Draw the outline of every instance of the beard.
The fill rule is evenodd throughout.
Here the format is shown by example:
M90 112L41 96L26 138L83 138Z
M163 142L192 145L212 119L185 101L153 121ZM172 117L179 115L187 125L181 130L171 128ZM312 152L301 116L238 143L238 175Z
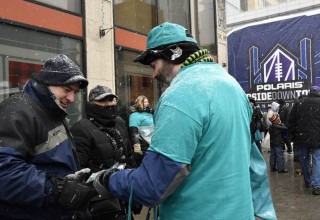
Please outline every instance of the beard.
M161 69L159 69L159 74L156 79L157 79L157 83L158 87L161 92L161 94L169 87L172 81L175 76L173 73L174 64L170 63L170 62L165 60Z

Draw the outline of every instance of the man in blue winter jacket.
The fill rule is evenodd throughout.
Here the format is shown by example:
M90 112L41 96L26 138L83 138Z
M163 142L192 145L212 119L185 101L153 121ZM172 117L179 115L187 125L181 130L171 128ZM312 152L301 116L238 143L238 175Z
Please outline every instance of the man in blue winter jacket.
M74 102L75 93L89 85L78 66L65 55L58 55L46 61L40 72L32 77L26 84L22 93L13 96L0 103L0 198L0 219L49 220L72 219L76 209L83 209L91 196L96 194L94 189L84 185L81 181L84 177L84 172L76 172L79 166L72 142L70 134L65 121L67 106Z
M158 80L163 92L158 103L155 114L155 128L151 143L140 167L136 169L127 169L120 171L110 169L99 174L96 183L102 183L115 196L124 200L129 200L131 190L134 202L153 207L159 204L159 216L161 220L174 219L188 220L211 219L254 219L255 213L251 186L250 171L250 153L253 148L260 154L256 148L251 146L250 124L252 109L245 93L235 79L231 76L218 64L214 62L207 50L202 50L198 47L197 42L186 29L180 25L166 22L152 29L148 35L147 50L136 58L136 62L151 66L154 78ZM275 219L274 210L270 209L265 213L266 219Z

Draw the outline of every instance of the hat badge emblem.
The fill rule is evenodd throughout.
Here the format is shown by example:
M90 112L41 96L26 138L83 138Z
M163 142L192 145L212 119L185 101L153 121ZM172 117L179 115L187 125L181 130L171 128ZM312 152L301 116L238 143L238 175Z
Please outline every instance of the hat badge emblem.
M178 46L177 45L175 49L170 49L173 54L172 53L171 60L175 60L175 59L180 57L182 54L182 49Z

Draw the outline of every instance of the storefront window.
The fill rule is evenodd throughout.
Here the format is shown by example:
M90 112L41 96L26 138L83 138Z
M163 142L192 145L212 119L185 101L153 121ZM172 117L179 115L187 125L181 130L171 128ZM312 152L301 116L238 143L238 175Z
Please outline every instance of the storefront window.
M127 120L129 115L129 107L134 104L135 99L140 95L145 95L148 99L151 107L154 108L156 107L156 101L159 97L159 93L157 87L156 81L152 77L151 68L142 64L133 62L134 58L138 55L138 53L125 50L117 50L116 57L116 93L119 97L118 104L120 114L124 120Z
M155 5L156 0L114 0L114 19L115 25L123 27L140 33L147 34L157 23L157 15Z
M73 12L79 14L81 13L81 0L53 0L55 1L49 0L28 0L31 2L37 2L43 4L45 4L53 6L57 8L60 8L64 10Z
M217 47L216 32L215 11L216 11L214 1L204 0L196 0L195 2L194 0L195 13L194 11L195 17L195 28L194 26L195 33L193 34L196 38L201 48L208 49L211 53L213 55L217 55Z
M39 72L39 71L46 60L58 54L64 54L77 63L81 69L82 65L81 53L82 55L82 44L80 40L73 39L49 34L4 24L0 24L0 102L12 95L18 92L22 91L23 87L31 75L31 74ZM81 118L83 93L79 93L76 98L75 103L68 108L70 123L71 124L75 122Z
M160 0L162 1L158 1L158 24L160 24L166 21L179 24L189 29L189 31L191 27L190 18L190 3L191 2L183 0L185 1Z

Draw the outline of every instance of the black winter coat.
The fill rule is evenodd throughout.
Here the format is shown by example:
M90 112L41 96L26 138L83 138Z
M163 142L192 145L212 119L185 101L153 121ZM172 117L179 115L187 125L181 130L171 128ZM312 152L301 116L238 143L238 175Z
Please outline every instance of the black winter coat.
M92 172L97 172L103 169L107 169L114 165L117 162L122 163L126 163L126 168L136 167L134 158L133 157L133 152L125 121L119 117L114 117L117 115L117 111L112 112L106 111L104 107L89 103L86 105L87 117L73 125L70 130L74 137L77 152L80 162L81 168L90 168ZM116 201L109 198L104 198L100 196L97 196L89 202L89 208L94 220L97 219L122 220L127 219L125 210L127 206L124 202L120 202L121 210L117 210L112 207L116 207ZM133 210L139 212L142 207L132 206Z
M283 134L287 129L287 127L286 126L282 124L280 125L273 124L269 127L270 141L270 147L272 148L277 147L281 147L281 149L284 145L283 138Z
M289 122L290 113L290 109L289 106L284 105L280 105L278 113L281 121L284 125L288 126Z
M295 146L299 147L320 148L320 94L312 92L307 96L301 99L296 102L293 106L290 113L289 128L289 133L293 141Z
M133 155L133 151L130 140L126 125L123 119L118 117L113 120L99 120L101 121L105 121L105 125L101 123L98 125L89 120L90 118L90 110L87 106L87 118L85 118L73 125L70 130L74 137L75 141L76 148L80 162L80 166L83 168L89 167L92 172L96 172L100 170L109 168L117 162L123 163L127 163L127 167L131 167L135 166ZM119 132L123 142L124 148L122 151L121 156L119 153L121 146L114 147L113 142L116 138L111 134L107 135L104 131L99 128L99 125L102 127L107 127L116 128ZM101 111L101 117L104 117Z

